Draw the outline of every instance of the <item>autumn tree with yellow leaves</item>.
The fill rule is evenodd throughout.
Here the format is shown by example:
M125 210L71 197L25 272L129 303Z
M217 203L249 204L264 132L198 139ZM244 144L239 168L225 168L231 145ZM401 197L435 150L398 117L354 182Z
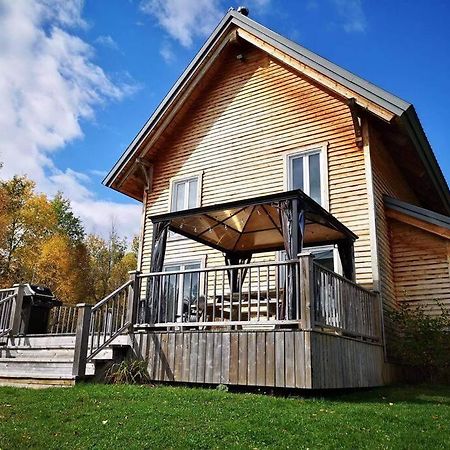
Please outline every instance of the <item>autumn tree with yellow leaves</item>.
M128 277L128 271L137 268L137 249L136 242L129 250L125 239L121 239L113 226L107 239L91 234L86 236L82 222L73 212L69 201L59 193L51 200L45 195L36 193L34 183L26 177L16 176L9 180L0 181L0 287L8 287L20 282L39 284L49 287L60 300L67 304L75 304L79 302L95 303L125 282Z

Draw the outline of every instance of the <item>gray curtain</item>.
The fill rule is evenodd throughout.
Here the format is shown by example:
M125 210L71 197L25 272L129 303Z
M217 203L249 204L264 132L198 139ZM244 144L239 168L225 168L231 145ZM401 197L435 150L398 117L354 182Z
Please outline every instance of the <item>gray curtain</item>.
M230 288L230 292L234 293L238 293L241 289L245 279L248 269L244 268L245 269L232 269L228 270L228 276ZM236 265L249 264L252 258L252 254L240 255L233 253L225 253L225 264L228 266Z
M167 239L168 230L170 222L168 221L162 221L154 224L153 227L153 236L150 271L151 273L160 272L163 270ZM144 323L154 323L157 321L158 313L158 296L160 291L161 277L157 276L158 277L150 277L147 287L147 294L144 308L141 308L141 316ZM165 317L163 311L159 311L161 317ZM161 307L165 308L164 302L161 300Z
M296 199L292 200L287 200L280 202L279 207L283 236L284 246L288 260L296 259L298 254L302 251L305 225L305 214L303 208L300 210L300 202ZM297 274L294 265L288 265L286 268L286 295L285 315L286 319L291 320L296 319L297 301Z

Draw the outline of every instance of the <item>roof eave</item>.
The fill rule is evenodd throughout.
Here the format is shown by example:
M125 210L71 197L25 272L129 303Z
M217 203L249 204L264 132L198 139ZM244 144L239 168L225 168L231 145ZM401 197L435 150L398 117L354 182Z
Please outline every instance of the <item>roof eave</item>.
M435 188L442 202L444 212L448 215L450 215L450 190L430 144L421 124L414 107L411 105L399 118L401 122L404 126L418 153Z

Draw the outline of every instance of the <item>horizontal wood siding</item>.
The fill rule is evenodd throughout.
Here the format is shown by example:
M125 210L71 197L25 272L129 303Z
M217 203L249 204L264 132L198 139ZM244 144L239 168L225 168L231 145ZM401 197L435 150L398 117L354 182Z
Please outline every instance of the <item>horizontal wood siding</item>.
M375 208L376 234L378 249L378 258L380 285L382 295L385 309L390 310L396 307L396 303L394 279L394 274L391 255L388 222L385 212L383 197L385 195L415 204L417 204L417 199L389 152L394 152L396 148L388 148L384 142L382 136L372 128L370 128L369 136L372 165Z
M392 254L392 263L394 275L396 299L401 302L405 302L412 307L422 306L429 314L436 315L441 311L438 301L445 308L450 311L450 241L446 239L408 224L402 223L396 220L390 220L390 235Z
M312 353L312 384L314 389L345 388L368 387L383 385L383 371L384 359L382 346L359 341L339 336L315 332L311 332Z
M194 331L176 332L153 332L136 334L135 337L138 351L142 357L148 360L150 377L154 381L160 381L211 384L222 384L292 388L308 388L310 377L305 366L305 332L297 330L283 331L253 331L211 332Z
M152 215L168 212L169 206L169 186L171 177L202 173L202 206L277 192L285 190L283 154L306 146L328 142L328 159L330 211L359 236L355 249L357 281L370 286L372 281L368 224L367 194L363 151L356 147L352 120L348 107L339 99L308 81L252 46L245 54L245 62L238 61L232 48L224 53L214 76L196 95L195 99L166 135L151 160L154 165L152 190L147 199L146 221ZM195 259L207 254L207 265L223 264L222 254L188 240L172 241L167 246L166 261L177 261L181 259ZM148 223L144 235L142 271L149 271L151 241L151 227ZM260 260L273 259L274 254L265 254L256 258Z

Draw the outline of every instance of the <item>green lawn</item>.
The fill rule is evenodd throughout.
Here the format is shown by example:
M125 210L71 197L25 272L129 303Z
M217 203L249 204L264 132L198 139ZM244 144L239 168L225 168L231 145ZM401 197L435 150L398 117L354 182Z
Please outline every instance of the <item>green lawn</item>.
M450 448L450 387L431 387L427 386L386 388L354 393L328 394L324 397L275 397L256 394L232 393L197 388L169 387L111 386L87 384L68 389L31 390L14 388L0 388L0 450L25 448L52 449L98 448L103 449L136 448L312 448L382 448L427 449Z

